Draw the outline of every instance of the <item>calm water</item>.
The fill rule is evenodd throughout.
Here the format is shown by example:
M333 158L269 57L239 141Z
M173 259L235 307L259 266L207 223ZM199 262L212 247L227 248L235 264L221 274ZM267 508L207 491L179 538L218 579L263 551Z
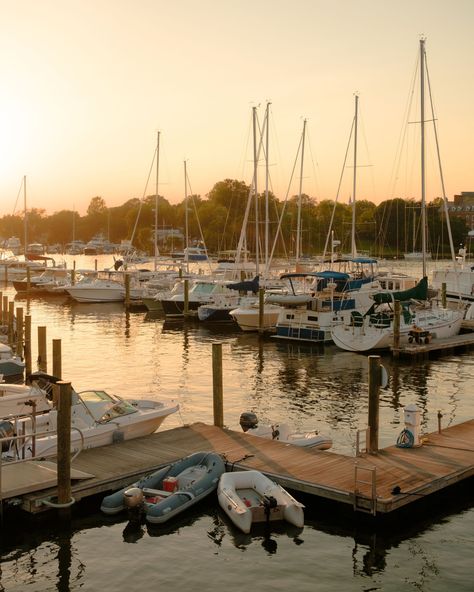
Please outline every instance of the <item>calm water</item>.
M131 527L125 517L112 520L101 515L94 504L78 513L69 531L58 530L51 517L22 527L6 523L1 538L0 590L124 590L162 587L193 590L203 587L211 591L240 586L257 590L412 590L435 591L473 589L474 511L472 492L464 487L429 510L431 515L399 524L375 528L329 514L323 507L308 508L304 530L277 527L268 532L263 528L246 537L231 527L212 499L168 528ZM240 412L252 409L262 421L287 421L300 430L317 429L332 436L334 451L353 454L356 431L367 424L367 358L327 347L323 349L282 343L229 329L210 329L194 323L168 323L158 316L151 318L143 313L126 313L120 304L76 304L61 298L18 300L32 315L34 337L37 325L48 325L48 346L55 337L62 340L63 374L78 390L97 386L123 395L178 399L182 411L167 419L162 429L197 421L212 422L212 342L223 343L225 424L237 430ZM414 401L423 411L423 430L436 431L438 409L446 426L474 417L474 371L471 351L415 364L394 364L389 357L383 359L391 378L381 397L380 446L392 445L403 426L403 406Z

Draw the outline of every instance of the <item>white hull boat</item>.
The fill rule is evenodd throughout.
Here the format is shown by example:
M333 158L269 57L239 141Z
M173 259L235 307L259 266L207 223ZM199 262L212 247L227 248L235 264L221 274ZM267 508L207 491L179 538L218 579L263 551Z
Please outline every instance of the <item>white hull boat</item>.
M243 304L229 313L232 318L236 321L242 331L248 331L246 332L257 331L260 329L260 314L258 301L254 301L253 304L247 305ZM275 304L269 304L265 303L263 311L263 320L262 329L265 331L270 331L275 329L279 315L283 309L283 307Z
M247 534L251 531L252 524L280 520L284 520L299 528L304 528L304 506L290 495L287 491L258 471L250 470L228 473L224 473L220 478L217 492L220 506L235 525L242 531Z
M259 424L257 417L253 412L243 412L240 417L240 424L243 430L250 435L276 440L281 442L306 448L310 448L322 450L326 450L332 448L332 439L328 436L315 431L301 433L293 432L288 424L282 423L278 423L269 425Z
M95 303L106 302L121 302L125 300L125 286L119 282L112 280L106 280L96 279L98 280L80 282L75 285L70 285L64 288L67 293L75 300L79 302L91 302Z
M156 432L168 415L176 412L180 406L174 401L167 403L155 400L137 399L124 399L101 390L90 390L72 393L71 422L71 451L76 452L82 449L93 448L140 437ZM4 442L4 456L9 459L34 456L38 457L53 456L57 455L57 411L49 401L49 408L40 412L37 406L34 423L31 415L20 418L12 418L2 423L4 432L8 431L10 435L26 433L27 439L21 450L17 441L12 440L7 448ZM35 381L37 389L43 392L42 405L45 399L52 399L52 391L56 378L41 373L35 373L30 377ZM33 422L36 426L36 434L34 451L32 443ZM17 409L25 408L25 398L21 404L18 396L16 402ZM29 396L25 391L24 396ZM31 413L31 409L26 413Z

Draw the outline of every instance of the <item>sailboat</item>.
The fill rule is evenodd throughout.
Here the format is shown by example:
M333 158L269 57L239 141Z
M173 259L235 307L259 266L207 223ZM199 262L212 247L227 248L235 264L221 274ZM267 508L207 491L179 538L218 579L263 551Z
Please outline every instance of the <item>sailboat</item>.
M416 217L415 210L413 210L413 229L412 248L411 252L404 253L404 259L411 261L423 261L423 251L416 251ZM425 254L425 260L431 260L431 252L427 251Z
M428 301L428 283L426 269L426 206L425 183L425 109L424 100L426 65L425 40L423 37L420 41L420 104L421 144L421 207L423 276L418 286L411 290L400 292L383 292L373 296L374 304L365 314L352 313L350 322L334 326L331 333L334 343L343 350L362 352L388 348L394 343L394 301L401 302L400 330L400 345L405 345L414 341L427 343L435 339L448 338L459 333L464 311L440 307Z
M354 117L351 131L354 147L352 213L351 255L339 262L340 269L335 268L333 252L334 242L333 237L331 243L331 261L329 269L286 274L280 277L289 281L292 294L281 298L275 296L284 307L280 313L276 325L276 337L280 339L318 343L331 341L331 330L334 325L350 321L352 311L366 312L372 304L370 296L381 287L375 278L376 259L358 257L355 238L355 219L357 152L358 97L356 93ZM302 167L301 166L300 185L300 195L301 189ZM299 249L297 249L297 263L299 258Z

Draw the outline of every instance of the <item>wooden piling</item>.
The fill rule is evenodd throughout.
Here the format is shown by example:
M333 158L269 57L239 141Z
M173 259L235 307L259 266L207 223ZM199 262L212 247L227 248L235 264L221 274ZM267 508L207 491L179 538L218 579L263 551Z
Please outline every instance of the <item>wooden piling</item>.
M25 368L25 379L28 379L32 372L31 342L31 315L26 314L25 317L25 326L24 324L25 331L24 346Z
M4 269L4 281L6 285L8 282L8 265L5 264Z
M31 270L29 266L27 266L26 271L27 286L27 290L28 294L30 292L31 282Z
M2 323L3 325L7 325L8 321L8 307L9 305L8 300L8 296L3 296L3 300L2 317Z
M381 371L380 356L374 355L368 356L369 366L369 378L368 382L369 388L369 405L368 414L369 436L369 443L367 449L369 453L376 454L378 451L379 415L379 394L381 382Z
M94 262L94 268L96 272L98 269L98 261L96 258Z
M24 320L23 309L24 308L20 307L16 309L16 346L15 350L17 356L23 358L23 342L24 324Z
M258 292L259 296L259 318L258 331L259 333L263 333L264 329L264 296L265 292L264 288L260 287Z
M447 286L445 282L443 282L441 286L441 299L442 307L445 308L447 307Z
M0 291L0 324L3 324L3 292Z
M212 359L213 381L213 401L214 425L218 427L224 427L223 398L223 386L222 363L222 343L212 343Z
M130 277L129 273L125 273L124 277L125 291L125 306L128 310L130 306Z
M57 492L58 490L57 500L58 504L68 505L71 501L71 402L72 396L71 389L71 382L59 381L59 400L57 422L57 463L58 477ZM65 514L64 510L60 510Z
M189 280L185 278L184 283L184 298L183 309L183 313L185 317L189 315Z
M52 372L54 376L58 378L62 378L62 360L61 343L61 339L52 339L52 351L53 361Z
M46 330L46 326L38 326L38 370L40 371L47 372L47 349Z
M73 267L70 271L70 279L71 285L75 286L75 260L73 263Z
M15 344L15 340L14 321L14 302L12 301L13 302L9 302L8 315L8 340L10 347L14 348Z
M399 357L400 335L400 327L401 307L401 303L397 300L394 304L394 313L393 326L394 334L393 349L393 353L394 357Z

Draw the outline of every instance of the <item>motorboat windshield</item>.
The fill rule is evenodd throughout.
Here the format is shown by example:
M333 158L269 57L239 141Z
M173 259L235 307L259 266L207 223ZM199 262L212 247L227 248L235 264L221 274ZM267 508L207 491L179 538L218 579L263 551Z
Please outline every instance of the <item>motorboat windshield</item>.
M137 413L138 409L131 403L110 395L104 391L98 390L91 390L78 393L78 396L96 422L102 423L106 423L122 416Z

